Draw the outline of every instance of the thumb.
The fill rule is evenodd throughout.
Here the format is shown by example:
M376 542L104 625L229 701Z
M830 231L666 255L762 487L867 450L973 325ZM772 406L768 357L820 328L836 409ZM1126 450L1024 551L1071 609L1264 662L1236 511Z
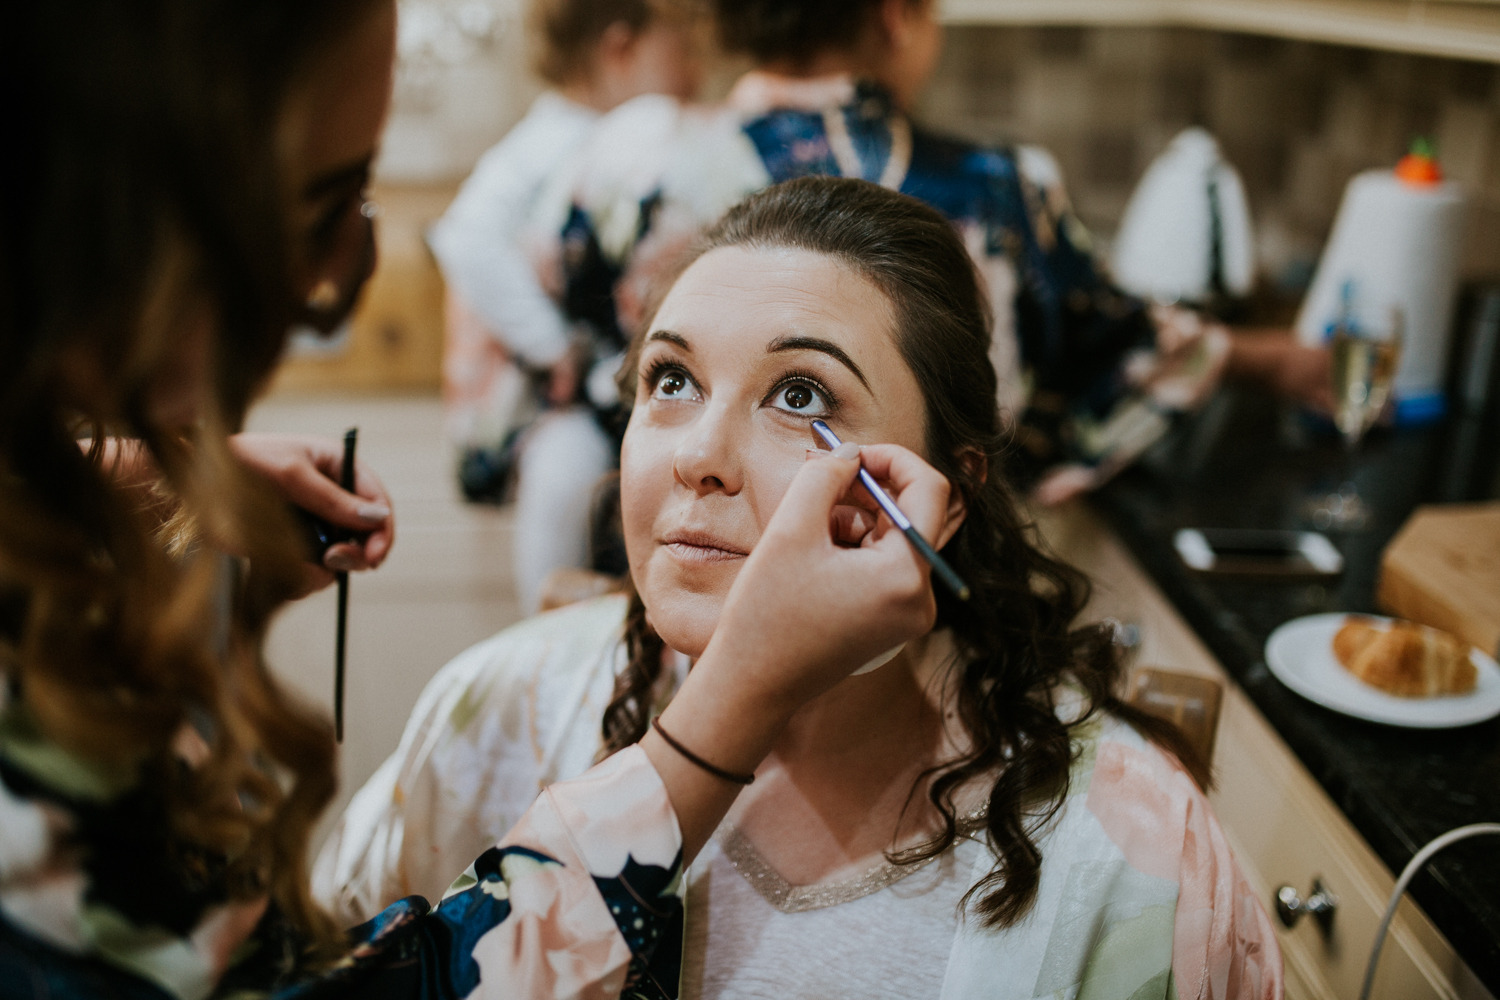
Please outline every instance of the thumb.
M827 536L833 509L851 489L860 468L858 446L846 444L832 452L809 452L808 459L794 477L780 503L767 530L773 530L779 525L792 534L814 531Z
M390 508L386 504L375 502L344 490L336 483L309 466L297 470L283 486L289 500L313 514L335 525L357 531L367 531L384 523L390 514Z

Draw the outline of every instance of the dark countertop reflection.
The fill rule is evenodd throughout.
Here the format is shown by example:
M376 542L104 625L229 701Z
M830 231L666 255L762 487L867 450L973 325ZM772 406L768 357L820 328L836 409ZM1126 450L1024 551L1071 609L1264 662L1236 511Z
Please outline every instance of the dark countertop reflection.
M1381 551L1418 504L1500 498L1500 438L1493 421L1455 420L1421 430L1375 430L1350 462L1336 438L1286 408L1249 393L1226 390L1094 498L1094 504L1317 781L1391 870L1398 873L1422 845L1453 827L1500 818L1500 719L1456 730L1401 729L1347 717L1301 698L1275 679L1264 664L1264 642L1278 625L1302 615L1333 611L1375 611L1374 594ZM1305 515L1308 497L1336 488L1345 478L1352 479L1373 510L1371 522L1360 532L1325 532L1344 555L1347 571L1331 585L1211 579L1192 575L1177 558L1171 539L1180 527L1312 528ZM1500 839L1481 837L1443 851L1413 883L1410 892L1488 989L1500 995Z

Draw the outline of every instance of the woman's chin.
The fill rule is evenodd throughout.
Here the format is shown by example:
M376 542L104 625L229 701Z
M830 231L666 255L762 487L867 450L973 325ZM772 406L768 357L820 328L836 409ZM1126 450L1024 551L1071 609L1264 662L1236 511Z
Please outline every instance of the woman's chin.
M648 609L648 621L667 646L694 659L702 655L712 637L720 616L723 601L722 594L714 594L677 591L671 593L649 596L643 593Z

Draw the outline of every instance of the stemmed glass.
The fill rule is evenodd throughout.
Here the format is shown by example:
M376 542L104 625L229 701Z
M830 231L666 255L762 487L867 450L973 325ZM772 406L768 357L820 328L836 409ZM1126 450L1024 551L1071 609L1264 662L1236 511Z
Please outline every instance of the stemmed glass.
M1369 505L1361 495L1352 479L1353 460L1362 437L1379 418L1390 400L1391 389L1399 362L1404 330L1404 315L1398 306L1391 310L1390 322L1385 330L1364 329L1346 321L1341 321L1329 341L1334 408L1333 417L1344 443L1345 480L1336 491L1316 498L1310 503L1309 517L1318 529L1352 531L1364 527L1372 513Z

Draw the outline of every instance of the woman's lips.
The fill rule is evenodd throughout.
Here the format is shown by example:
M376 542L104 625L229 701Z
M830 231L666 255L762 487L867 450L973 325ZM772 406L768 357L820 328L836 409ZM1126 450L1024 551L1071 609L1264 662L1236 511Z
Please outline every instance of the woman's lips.
M710 533L687 530L679 530L668 533L659 542L676 558L684 562L701 564L723 562L745 558L750 553L741 547Z

